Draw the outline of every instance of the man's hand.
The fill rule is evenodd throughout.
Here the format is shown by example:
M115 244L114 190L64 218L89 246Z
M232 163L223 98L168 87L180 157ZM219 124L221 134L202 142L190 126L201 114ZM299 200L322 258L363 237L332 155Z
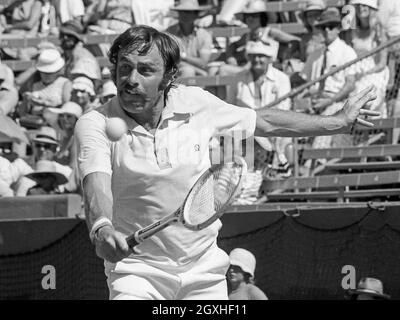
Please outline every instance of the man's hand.
M344 119L349 127L353 127L357 123L361 125L369 127L373 127L372 123L365 120L366 116L378 116L381 114L379 112L368 110L370 104L375 100L377 96L375 87L372 85L354 95L348 98L339 114L339 115L344 117ZM364 119L359 116L365 116Z
M321 112L333 103L331 98L321 98L313 101L313 109L319 112Z
M110 226L105 226L100 228L95 239L96 253L99 257L104 259L110 262L115 263L130 255L132 252L129 247L126 240L126 235L119 232Z

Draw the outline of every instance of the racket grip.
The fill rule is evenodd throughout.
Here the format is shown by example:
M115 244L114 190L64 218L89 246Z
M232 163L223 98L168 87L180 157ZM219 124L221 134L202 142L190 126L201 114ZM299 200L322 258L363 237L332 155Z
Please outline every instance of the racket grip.
M136 237L136 233L135 233L131 235L126 238L127 243L130 248L133 248L141 242L137 241Z

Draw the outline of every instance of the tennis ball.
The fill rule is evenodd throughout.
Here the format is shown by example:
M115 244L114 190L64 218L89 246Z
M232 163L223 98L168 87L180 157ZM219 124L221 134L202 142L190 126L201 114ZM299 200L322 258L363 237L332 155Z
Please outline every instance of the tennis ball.
M123 135L128 131L128 128L126 123L123 119L116 117L112 117L114 118L108 118L106 121L106 133L109 139L114 142L120 140Z

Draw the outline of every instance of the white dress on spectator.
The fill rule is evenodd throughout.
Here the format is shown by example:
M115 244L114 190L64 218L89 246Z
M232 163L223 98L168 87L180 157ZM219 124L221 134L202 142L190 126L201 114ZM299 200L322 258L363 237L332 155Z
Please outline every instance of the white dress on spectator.
M389 68L386 66L382 71L372 74L368 74L359 79L356 83L355 93L364 89L372 84L376 86L377 99L372 102L370 109L375 111L379 111L381 114L379 118L387 118L388 114L385 99L387 86L389 81ZM364 39L355 36L352 41L353 47L359 56L376 48L378 44L375 40L375 35L372 31L370 36ZM373 55L362 60L356 65L357 73L364 74L377 66Z

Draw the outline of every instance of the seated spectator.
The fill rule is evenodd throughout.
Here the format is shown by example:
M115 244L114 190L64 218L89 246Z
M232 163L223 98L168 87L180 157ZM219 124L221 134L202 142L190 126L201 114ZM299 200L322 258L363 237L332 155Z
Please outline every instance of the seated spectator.
M96 97L94 87L94 83L89 78L85 77L78 77L73 80L72 85L71 101L77 103L82 109L84 114L91 110L95 109L99 106L99 102L95 99Z
M371 51L388 40L384 33L377 17L378 5L378 0L352 0L351 4L355 6L356 12L356 28L351 30L351 40L352 46L358 56L360 56ZM388 114L385 100L387 85L389 81L389 74L387 49L384 49L376 54L362 60L357 64L356 85L355 92L359 92L372 83L375 84L377 97L370 106L371 110L379 111L381 113L380 117L386 118Z
M3 23L0 27L0 33L3 33L1 38L6 38L10 37L15 38L16 36L23 37L33 37L37 36L39 31L41 20L40 21L43 3L39 0L25 0L23 1L14 1L14 3L3 9L1 18L0 19ZM3 58L10 59L16 59L29 60L38 53L36 48L2 48Z
M384 31L389 38L392 38L400 35L400 1L384 0L379 0L379 9L378 16L381 23L384 29Z
M83 0L51 0L53 1L56 12L57 25L61 25L70 20L77 20L82 19L85 14L85 8Z
M132 10L134 21L136 25L145 25L150 26L160 31L164 31L170 26L176 23L176 19L171 15L170 8L174 6L174 0L154 0L150 1L132 1Z
M83 41L84 43L83 36L84 28L81 23L75 20L71 20L64 23L60 28L60 32L61 46L64 51L66 61L65 74L68 78L73 78L72 70L76 67L83 69L88 68L85 66L90 66L91 70L90 71L94 80L101 80L101 75L100 68L96 59L90 51L83 47Z
M102 91L100 96L100 100L101 104L105 104L106 103L111 99L117 95L117 89L113 81L112 80L108 80L103 84L102 89Z
M63 76L65 62L58 50L54 49L45 49L40 54L36 65L36 69L40 76L40 80L34 83L30 91L24 92L24 100L23 113L27 113L40 116L44 116L43 112L45 108L51 107L56 108L60 106L71 99L71 83L67 78ZM55 121L52 119L45 118L49 124Z
M81 106L74 102L71 101L66 103L60 108L49 108L48 111L53 113L58 116L57 126L60 131L60 149L55 158L56 161L62 164L67 165L73 168L75 164L74 161L75 154L74 137L74 131L75 125L78 119L82 114L82 110Z
M14 84L14 75L11 69L0 61L0 114L4 114L6 115L13 112L18 103L18 91Z
M228 294L229 300L269 300L261 289L254 285L254 276L256 265L256 258L250 251L240 248L235 248L229 253L230 262L230 266L227 273L228 289Z
M348 46L344 41L339 38L339 34L341 30L341 16L338 8L328 8L322 14L320 18L314 25L321 30L324 38L325 48L323 52L314 52L306 62L303 73L308 81L314 80L325 74L334 68L345 64L357 58L357 55L352 47ZM311 111L323 115L331 115L340 110L343 106L343 102L355 88L355 81L356 67L353 65L331 76L306 92L304 96L308 95L312 99L313 103ZM329 148L332 140L332 136L319 136L314 139L313 148Z
M250 69L250 64L247 59L245 50L247 42L254 41L265 38L265 39L272 38L278 42L287 43L301 40L296 36L294 36L275 28L268 27L268 19L266 1L262 0L256 0L252 1L249 1L243 11L240 12L243 20L249 29L249 32L244 34L239 40L233 43L227 48L226 59L227 65L223 64L219 68L218 74L223 75L228 75L243 72Z
M67 183L67 178L62 174L56 171L56 168L53 162L46 160L41 160L37 162L35 171L26 175L26 178L33 180L36 184L28 190L27 195L37 195L56 194L60 193L58 187Z
M248 42L246 46L246 53L251 66L249 71L245 74L245 80L238 82L236 100L236 105L256 109L262 108L273 102L291 91L290 81L288 76L273 66L273 62L276 58L279 45L276 41L271 38L265 41ZM285 156L285 149L288 144L292 142L291 138L277 137L279 138L268 138L256 137L255 140L261 147L267 151L275 151L276 156L272 164L276 167L283 167L287 166L287 160ZM291 101L288 99L273 107L284 110L291 110ZM291 173L287 172L288 176Z
M305 7L301 15L304 25L307 29L307 33L302 36L301 47L302 54L301 57L302 61L306 61L310 54L318 50L323 50L324 46L324 41L323 36L320 29L316 28L314 24L320 17L322 13L326 8L324 0L307 0Z
M92 5L88 7L88 10L86 19L88 24L91 24L90 29L99 31L101 33L123 33L127 29L132 26L134 22L133 18L132 7L132 0L95 0ZM93 27L96 26L97 28Z
M51 161L54 166L56 171L62 174L66 177L71 178L73 174L73 170L69 166L63 165L55 161L57 155L60 150L59 140L57 136L57 132L51 127L42 126L39 130L36 135L33 139L32 144L33 153L32 166L35 167L37 162L42 160ZM26 177L23 177L18 181L16 189L16 196L26 196L29 189L36 185L36 182Z
M182 0L180 4L170 9L176 11L177 11L179 16L178 23L168 28L166 32L170 33L177 41L179 43L181 55L181 62L179 66L180 70L180 76L185 77L190 77L198 75L207 75L206 67L208 62L210 61L212 50L212 35L204 29L195 27L195 20L199 17L200 13L211 8L211 6L200 6L197 0Z
M14 197L14 184L22 177L34 171L23 159L18 158L13 161L8 160L4 157L0 156L0 197Z
M383 289L383 285L381 280L375 278L365 277L360 280L358 284L356 289L353 290L351 289L347 291L345 298L351 300L388 300L391 298L390 295L384 293Z

